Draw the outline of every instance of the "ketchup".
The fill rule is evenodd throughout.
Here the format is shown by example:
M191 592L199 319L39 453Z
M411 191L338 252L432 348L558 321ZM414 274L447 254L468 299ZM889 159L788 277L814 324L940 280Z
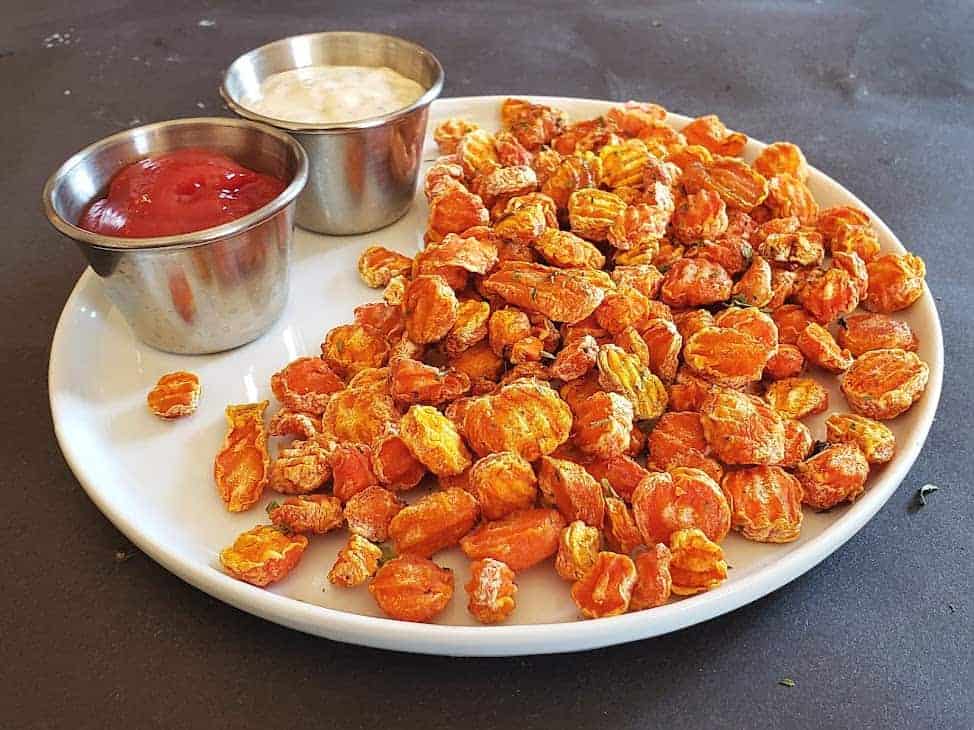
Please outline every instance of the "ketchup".
M144 159L126 166L112 178L106 197L97 200L88 207L79 223L80 228L110 236L137 238L167 236L193 232L230 222L258 209L279 195L286 187L285 181L241 166L225 155L203 149L190 148Z

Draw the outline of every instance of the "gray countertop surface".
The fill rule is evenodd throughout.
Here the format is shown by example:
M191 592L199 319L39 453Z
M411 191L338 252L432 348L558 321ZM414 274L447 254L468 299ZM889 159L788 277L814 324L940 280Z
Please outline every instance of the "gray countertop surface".
M701 3L377 2L342 3L97 0L70 4L41 0L0 4L0 124L1 318L3 478L0 546L0 726L7 728L293 727L408 728L486 727L971 728L974 709L971 390L974 385L974 256L971 252L971 195L974 171L974 8L970 2L746 2ZM140 122L224 112L217 93L221 71L236 55L263 42L295 33L331 29L374 29L415 39L436 52L448 72L444 96L517 92L615 99L654 100L689 116L711 112L759 139L795 140L812 163L861 196L926 263L946 338L946 376L941 404L926 447L905 482L879 514L829 559L788 586L736 612L668 636L588 653L503 660L449 659L380 652L308 637L242 613L192 588L141 554L121 563L114 556L127 543L82 492L55 443L47 401L46 373L50 342L60 310L84 264L77 252L45 223L37 202L44 179L64 158L97 138ZM916 488L930 481L943 487L922 511L909 512Z

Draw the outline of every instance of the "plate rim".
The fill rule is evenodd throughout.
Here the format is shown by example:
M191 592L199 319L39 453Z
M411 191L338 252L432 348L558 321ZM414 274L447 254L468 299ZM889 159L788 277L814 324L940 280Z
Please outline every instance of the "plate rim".
M55 436L69 468L94 504L132 543L175 576L226 603L267 620L325 638L377 648L446 656L513 656L570 652L620 644L669 633L736 610L782 587L815 567L861 530L897 491L921 452L934 421L942 390L944 355L942 324L934 296L924 281L924 293L932 307L934 327L924 335L931 341L936 358L923 399L918 403L925 416L910 442L900 451L896 472L886 475L887 486L882 490L871 488L822 533L750 575L709 592L653 609L594 620L495 626L466 626L412 623L359 614L308 603L240 582L210 566L180 557L162 542L142 531L88 476L82 455L67 436L58 357L65 346L69 313L90 288L99 285L91 268L84 269L61 310L51 344L48 371L49 400ZM432 104L431 113L465 105L498 102L511 96L552 104L617 105L624 102L597 99L519 94L440 98ZM870 215L874 225L901 249L906 248L880 217L838 181L814 167L812 169ZM686 116L670 113L668 121L689 120Z

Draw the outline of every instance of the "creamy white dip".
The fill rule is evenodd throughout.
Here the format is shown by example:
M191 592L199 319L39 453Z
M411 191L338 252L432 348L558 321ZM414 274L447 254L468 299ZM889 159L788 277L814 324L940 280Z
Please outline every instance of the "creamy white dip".
M330 66L308 66L271 75L262 82L259 94L243 99L243 105L265 116L292 122L314 124L349 122L383 115L406 107L422 96L426 89L416 82L386 67Z

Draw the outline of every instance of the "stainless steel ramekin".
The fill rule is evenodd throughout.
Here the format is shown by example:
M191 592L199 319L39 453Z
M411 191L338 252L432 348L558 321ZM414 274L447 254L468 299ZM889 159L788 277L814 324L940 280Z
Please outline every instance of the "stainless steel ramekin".
M307 181L308 165L304 151L289 135L254 122L220 118L190 118L151 124L123 131L91 145L68 159L48 180L43 191L43 205L50 224L78 244L93 270L102 278L107 293L139 338L157 349L184 354L200 354L226 350L254 340L272 325L286 305L295 201ZM223 153L248 168L280 177L289 183L282 193L262 208L227 224L187 234L153 238L118 238L93 233L76 226L87 205L103 193L114 175L125 165L152 155L192 147Z
M296 223L305 228L329 235L348 235L368 232L393 223L407 212L415 194L430 103L440 94L444 78L442 66L428 50L410 41L382 34L353 32L324 32L286 38L254 49L235 60L226 72L220 94L238 115L289 131L302 144L309 157L309 182L297 203ZM388 114L357 121L332 124L301 124L264 116L245 107L244 100L258 93L263 80L274 73L314 65L386 66L422 85L427 91L410 106Z

